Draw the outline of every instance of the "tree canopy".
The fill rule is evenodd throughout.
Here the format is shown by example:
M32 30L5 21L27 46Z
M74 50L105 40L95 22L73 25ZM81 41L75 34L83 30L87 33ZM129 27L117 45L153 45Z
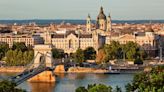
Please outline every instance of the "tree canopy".
M0 82L0 92L27 92L24 90L16 88L16 84L12 82L5 80L4 80Z
M5 54L9 49L9 45L5 43L1 43L0 46L0 61L5 55Z
M12 66L20 66L28 64L33 58L34 54L34 53L33 49L26 47L25 43L14 43L12 47L13 48L9 48L9 45L5 43L4 43L0 45L0 59L3 59L6 63L7 65Z
M20 50L16 50L18 49L14 50L11 50L7 51L5 60L7 65L12 66L19 66L28 65L26 64L30 63L34 56L34 54L33 50L23 52Z
M84 52L85 60L95 60L96 56L96 52L94 48L93 47L89 47L85 49Z
M75 61L80 63L85 61L84 52L83 50L79 48L79 50L78 48L74 54L74 59Z
M98 58L102 57L102 54L105 58L101 61L104 62L104 59L107 63L109 60L118 59L123 59L134 60L138 58L142 59L142 60L146 58L147 56L146 52L145 51L140 49L140 46L136 43L132 42L128 42L125 44L121 44L118 42L113 41L109 44L105 44L100 50L99 48L98 54L96 58Z
M132 92L138 90L138 92L164 92L164 66L158 66L154 68L150 71L148 72L143 72L135 75L132 81L132 83L128 83L126 86L126 91L128 92Z
M12 50L17 50L15 49L20 50L23 52L28 50L28 49L24 42L19 42L21 43L15 42L14 41L12 48Z
M64 56L64 52L58 49L54 48L52 50L52 54L53 58L58 59L59 58L63 58Z
M112 92L112 87L111 86L107 86L103 84L89 84L87 88L83 87L81 87L77 88L75 92Z

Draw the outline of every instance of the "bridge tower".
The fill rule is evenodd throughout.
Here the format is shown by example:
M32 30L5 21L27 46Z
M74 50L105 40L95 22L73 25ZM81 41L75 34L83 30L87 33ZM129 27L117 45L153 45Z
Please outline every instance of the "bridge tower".
M36 56L34 60L34 66L35 68L39 66L42 61L43 57L44 58L45 66L51 68L52 66L52 54L51 49L52 51L52 46L50 45L35 45L34 48L34 56Z
M52 69L51 68L53 67L52 60L52 54L51 49L52 49L51 45L35 45L34 48L34 59L35 57L34 62L34 68L37 68L41 66L42 65L44 65L44 67ZM51 83L56 81L56 79L52 72L53 71L47 70L44 71L36 75L28 80L30 82L40 82ZM43 63L45 64L40 64ZM44 59L44 63L43 61Z

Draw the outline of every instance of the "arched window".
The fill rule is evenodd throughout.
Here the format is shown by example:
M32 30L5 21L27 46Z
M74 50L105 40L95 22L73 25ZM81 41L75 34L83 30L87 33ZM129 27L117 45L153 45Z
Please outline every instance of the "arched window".
M69 40L69 48L73 48L73 41L71 40Z

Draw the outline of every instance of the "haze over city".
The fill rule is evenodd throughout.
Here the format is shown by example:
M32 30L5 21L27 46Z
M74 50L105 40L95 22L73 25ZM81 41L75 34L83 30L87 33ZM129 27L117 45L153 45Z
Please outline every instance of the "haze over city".
M85 19L89 12L89 15L90 13L92 19L96 19L97 14L99 11L100 6L103 6L106 14L107 16L110 12L112 19L117 20L149 20L164 19L164 12L164 8L162 8L164 5L164 1L162 0L42 0L44 1L36 0L0 0L0 12L1 10L0 18L1 20L12 19Z
M164 11L164 0L0 0L0 79L0 92L164 92Z

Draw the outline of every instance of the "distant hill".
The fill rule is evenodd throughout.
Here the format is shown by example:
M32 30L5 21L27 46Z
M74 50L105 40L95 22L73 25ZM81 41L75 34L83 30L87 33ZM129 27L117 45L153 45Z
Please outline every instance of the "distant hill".
M65 19L61 20L63 19L59 20L61 19L53 20L54 19L50 20L38 19L32 19L30 20L0 20L0 24L15 24L13 23L22 24L27 24L31 22L35 22L35 23L40 25L44 25L48 24L53 23L59 24L64 22L64 23L79 24L85 24L86 22L86 20L70 20L72 19L63 20ZM149 22L154 23L164 23L164 20L112 20L113 23L133 23L137 24L146 23L151 23ZM94 21L93 19L92 23L96 23L95 19Z

